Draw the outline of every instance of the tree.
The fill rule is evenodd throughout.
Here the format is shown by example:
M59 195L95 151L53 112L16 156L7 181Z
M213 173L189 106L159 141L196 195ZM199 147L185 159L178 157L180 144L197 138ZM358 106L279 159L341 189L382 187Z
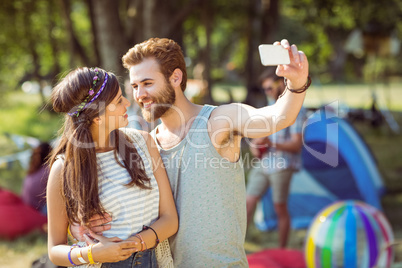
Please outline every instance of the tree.
M342 80L350 57L344 49L344 42L351 31L356 28L360 28L367 34L368 25L380 26L380 32L392 32L402 37L402 4L395 0L391 0L386 5L374 0L357 0L352 2L345 0L252 0L248 1L238 0L97 0L16 0L0 2L0 49L2 64L0 68L0 92L18 88L24 81L35 80L43 84L54 84L59 73L80 66L98 66L113 71L121 77L126 74L121 65L121 56L136 43L141 42L150 37L166 37L174 39L182 46L187 57L191 59L188 72L197 65L203 65L202 79L207 81L206 101L211 102L210 90L214 82L227 79L231 76L233 81L251 87L256 81L262 69L258 53L258 44L271 42L287 37L293 43L297 43L309 58L311 71L316 74L331 74L332 80ZM400 70L400 63L394 59L394 70Z
M120 76L124 74L124 70L121 63L121 57L126 49L126 40L119 15L119 8L115 1L103 0L89 0L94 1L92 4L93 12L91 20L95 24L91 25L94 29L94 33L97 38L100 60L100 66L105 69L114 72Z
M339 81L344 79L345 72L350 71L345 68L348 57L347 53L344 48L345 42L350 33L355 29L365 30L369 24L373 23L382 29L387 29L388 33L390 28L396 30L401 23L402 11L402 4L396 0L391 0L385 3L373 0L358 0L354 1L340 0L302 0L298 1L292 0L284 0L281 13L288 19L292 19L302 25L301 31L305 31L307 34L302 44L309 57L312 72L317 74L330 73L332 81Z

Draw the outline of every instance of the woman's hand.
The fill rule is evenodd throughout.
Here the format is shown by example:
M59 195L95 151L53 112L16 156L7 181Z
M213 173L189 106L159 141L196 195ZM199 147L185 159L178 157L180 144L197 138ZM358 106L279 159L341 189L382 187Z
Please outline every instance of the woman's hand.
M108 262L118 262L126 259L132 255L132 254L141 250L141 245L138 239L133 239L123 240L117 237L107 238L103 236L90 232L91 238L86 234L83 235L88 245L93 245L92 252L93 258L95 262L99 262L103 263Z

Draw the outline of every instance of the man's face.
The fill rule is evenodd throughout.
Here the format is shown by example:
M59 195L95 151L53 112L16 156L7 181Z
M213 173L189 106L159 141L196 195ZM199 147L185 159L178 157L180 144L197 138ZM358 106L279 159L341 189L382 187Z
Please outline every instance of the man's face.
M174 103L176 98L175 92L170 82L166 80L160 70L159 65L155 59L145 59L140 63L129 68L130 76L130 83L133 89L134 100L138 103L142 110L143 117L149 122L155 121L166 114Z
M279 96L283 91L283 82L280 80L274 81L274 80L270 78L266 78L268 79L263 80L262 84L262 88L263 88L266 95L271 99L275 101L276 101Z

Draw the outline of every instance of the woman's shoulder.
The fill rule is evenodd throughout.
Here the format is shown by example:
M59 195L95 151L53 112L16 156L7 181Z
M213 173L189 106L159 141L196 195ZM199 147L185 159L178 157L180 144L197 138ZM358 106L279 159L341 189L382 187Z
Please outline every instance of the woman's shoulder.
M119 130L126 134L127 135L131 138L135 140L133 141L136 142L147 143L149 138L151 138L149 133L145 131L132 128L120 128Z
M48 185L51 184L55 184L53 183L59 184L61 181L61 174L63 169L64 161L64 156L58 156L52 164L50 168L48 180Z
M60 168L64 165L65 159L65 158L64 154L59 154L61 155L57 155L55 159L50 168L51 169L62 169Z
M121 128L120 130L132 139L135 146L143 152L146 156L146 158L151 159L150 150L153 139L149 133L145 131L135 129L131 128Z

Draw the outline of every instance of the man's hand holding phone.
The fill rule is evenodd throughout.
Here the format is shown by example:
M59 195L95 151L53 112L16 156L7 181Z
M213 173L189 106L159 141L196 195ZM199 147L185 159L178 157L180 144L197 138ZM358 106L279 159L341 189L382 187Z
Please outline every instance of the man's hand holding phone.
M259 51L262 65L267 66L273 66L286 64L290 64L290 59L288 50L281 46L275 45L265 44L263 44L259 46Z
M288 78L288 87L292 89L299 89L303 87L306 83L308 75L309 70L308 65L308 61L306 55L302 51L298 51L297 46L293 44L290 47L288 40L284 39L280 42L276 42L272 45L260 45L259 50L262 64L267 66L278 65L275 73L279 76Z

